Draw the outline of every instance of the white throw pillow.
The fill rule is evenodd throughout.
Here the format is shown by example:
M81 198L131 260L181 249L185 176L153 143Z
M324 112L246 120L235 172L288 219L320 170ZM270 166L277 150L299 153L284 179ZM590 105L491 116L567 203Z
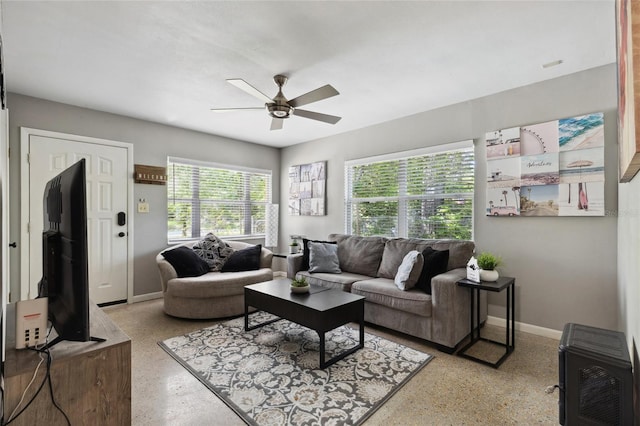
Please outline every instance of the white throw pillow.
M418 251L414 250L406 254L396 274L394 281L397 287L401 290L409 290L415 286L420 276L424 262L423 254Z
M329 243L314 242L308 241L309 255L309 272L312 273L322 272L329 273L341 273L341 270L339 266L339 261L337 252L338 248L337 244Z

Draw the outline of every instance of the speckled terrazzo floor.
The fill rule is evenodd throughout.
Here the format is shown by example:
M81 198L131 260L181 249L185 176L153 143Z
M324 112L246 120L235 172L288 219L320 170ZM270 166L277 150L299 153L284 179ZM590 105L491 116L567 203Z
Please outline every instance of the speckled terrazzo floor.
M398 392L364 424L369 425L505 425L558 424L557 409L558 394L545 394L545 387L557 383L557 365L558 341L521 332L516 332L516 350L497 370L460 357L443 353L427 343L371 326L366 331L434 355L435 359ZM119 305L103 309L132 338L132 425L244 425L242 421L220 400L158 346L158 341L205 327L218 321L195 321L172 318L162 312L162 299L127 305ZM482 335L498 339L504 338L504 328L486 326Z

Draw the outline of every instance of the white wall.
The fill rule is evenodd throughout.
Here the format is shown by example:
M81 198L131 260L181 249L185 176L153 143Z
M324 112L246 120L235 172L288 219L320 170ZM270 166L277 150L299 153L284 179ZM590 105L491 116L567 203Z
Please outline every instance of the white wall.
M619 184L618 237L618 267L619 281L618 285L619 291L618 302L621 308L620 317L627 339L634 363L636 392L640 391L640 366L638 362L638 353L640 342L640 214L640 176L636 176L631 182ZM636 410L640 410L640 401L636 401Z
M479 250L488 250L501 255L505 261L501 274L516 277L516 321L561 331L565 323L572 322L619 330L619 318L617 275L617 220L615 216L588 218L557 217L553 218L500 218L486 217L484 212L486 188L484 134L488 131L601 111L605 113L605 208L610 211L617 210L617 192L616 69L614 64L392 121L368 128L283 149L281 160L281 205L286 206L288 189L287 170L290 165L327 160L327 215L322 217L288 216L284 210L281 217L281 246L285 245L288 234L301 234L314 238L324 238L331 232L344 232L344 161L364 157L474 138L476 145L476 181L474 239ZM490 315L504 316L504 294L490 296Z
M11 241L19 241L20 193L20 146L19 126L132 143L134 147L134 164L166 165L167 156L176 156L263 169L273 170L273 200L279 200L279 188L280 150L268 147L168 126L136 119L48 101L16 94L9 94L8 102L10 127L11 207ZM150 203L150 213L144 214L136 213L134 219L134 296L161 291L155 257L160 251L167 247L167 209L166 186L156 185L134 184L134 202L143 197ZM19 249L11 252L11 289L13 302L19 294Z

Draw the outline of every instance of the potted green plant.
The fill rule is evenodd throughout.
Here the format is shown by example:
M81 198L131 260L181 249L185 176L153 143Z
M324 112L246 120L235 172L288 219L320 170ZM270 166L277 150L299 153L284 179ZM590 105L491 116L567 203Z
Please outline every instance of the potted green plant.
M291 291L295 293L304 293L308 292L310 287L308 283L305 278L306 277L301 277L299 278L293 279L291 283Z
M295 240L294 240L289 244L290 250L290 254L294 254L298 253L298 242Z
M500 257L488 252L482 252L477 258L478 267L480 268L480 279L483 281L487 281L492 282L497 280L499 276L498 272L496 269L502 262Z

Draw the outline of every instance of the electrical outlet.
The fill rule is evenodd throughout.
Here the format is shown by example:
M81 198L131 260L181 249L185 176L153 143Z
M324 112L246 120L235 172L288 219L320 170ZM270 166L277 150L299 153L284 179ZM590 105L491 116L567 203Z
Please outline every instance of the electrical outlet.
M149 203L147 202L139 202L138 205L138 212L141 213L149 213Z
M38 298L38 299L19 301L16 304L16 349L20 349L44 344L46 339L47 330L48 298Z

